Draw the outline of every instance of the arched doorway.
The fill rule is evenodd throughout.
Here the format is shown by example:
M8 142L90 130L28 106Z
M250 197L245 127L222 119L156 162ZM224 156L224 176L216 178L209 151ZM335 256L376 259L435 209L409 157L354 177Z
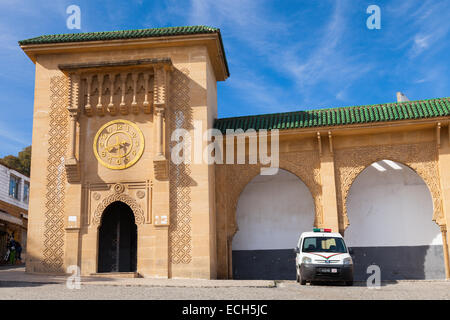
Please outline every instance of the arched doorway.
M133 212L129 206L122 202L118 201L109 205L105 210L102 216L101 223L99 230L98 265L98 272L135 272L137 260L137 229Z
M382 280L419 279L443 279L445 275L442 240L440 229L436 223L432 221L433 209L432 197L427 186L420 176L412 169L402 164L388 160L383 160L374 163L368 167L356 178L351 187L347 201L348 220L350 224L344 234L347 245L354 249L354 264L355 280L365 280L369 276L366 272L368 266L374 264L380 267Z
M305 184L295 175L285 170L280 169L276 175L260 175L254 178L245 188L241 194L237 205L236 218L238 230L235 235L232 242L232 267L234 279L295 279L296 274L294 249L301 233L308 230L312 230L314 222L315 210L313 197Z

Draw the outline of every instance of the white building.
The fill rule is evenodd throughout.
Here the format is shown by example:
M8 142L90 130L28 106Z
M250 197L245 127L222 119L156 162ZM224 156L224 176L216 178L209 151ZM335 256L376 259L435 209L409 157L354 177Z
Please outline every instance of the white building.
M0 164L0 251L1 263L6 252L8 239L13 236L16 241L19 241L23 249L22 252L25 252L26 248L28 213L28 207L30 184L30 178L6 166Z

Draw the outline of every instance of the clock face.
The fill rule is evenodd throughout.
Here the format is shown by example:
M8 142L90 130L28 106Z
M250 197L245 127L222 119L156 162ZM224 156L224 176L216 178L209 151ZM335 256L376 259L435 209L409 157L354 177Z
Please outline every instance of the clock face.
M110 169L117 170L125 169L130 167L138 161L142 155L144 150L144 138L142 133L138 126L131 122L126 120L115 120L105 124L105 125L100 128L95 137L93 145L94 153L99 162L104 166Z

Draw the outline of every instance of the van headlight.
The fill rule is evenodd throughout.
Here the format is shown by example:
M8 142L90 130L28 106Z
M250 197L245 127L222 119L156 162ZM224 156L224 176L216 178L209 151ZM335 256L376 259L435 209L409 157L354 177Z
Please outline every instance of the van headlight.
M345 258L343 259L343 263L344 265L348 265L353 264L352 258L350 257Z
M312 259L310 258L305 256L305 257L302 258L302 263L307 264L308 264L312 263Z

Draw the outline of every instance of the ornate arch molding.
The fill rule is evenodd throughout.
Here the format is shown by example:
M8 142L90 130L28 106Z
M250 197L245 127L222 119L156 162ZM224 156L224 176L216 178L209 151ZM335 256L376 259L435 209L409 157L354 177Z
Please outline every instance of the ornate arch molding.
M317 152L312 151L310 152L280 154L280 169L286 170L295 175L307 186L314 200L315 206L315 216L314 225L321 225L323 217L322 200L322 193L320 173L320 160ZM227 213L227 218L229 227L227 237L232 238L237 231L236 213L237 203L242 192L247 185L254 178L260 174L261 164L245 164L236 165L223 165L225 170L221 171L224 176L222 181L225 185L223 191L218 194L219 199L219 204L225 202L225 209Z
M125 194L119 193L113 193L104 199L97 207L95 212L93 216L93 220L92 221L94 225L100 225L102 216L106 208L111 204L118 201L122 202L126 204L130 207L134 214L136 224L139 225L143 224L145 220L144 213L142 209L136 201L131 197Z
M345 230L349 224L346 207L348 194L352 184L360 173L371 164L375 162L387 159L401 163L413 169L425 182L431 194L433 203L433 215L432 220L441 226L445 224L442 207L442 201L437 158L437 148L435 143L426 143L395 145L369 146L348 149L336 150L335 154L336 182L339 218L339 226L340 230Z

